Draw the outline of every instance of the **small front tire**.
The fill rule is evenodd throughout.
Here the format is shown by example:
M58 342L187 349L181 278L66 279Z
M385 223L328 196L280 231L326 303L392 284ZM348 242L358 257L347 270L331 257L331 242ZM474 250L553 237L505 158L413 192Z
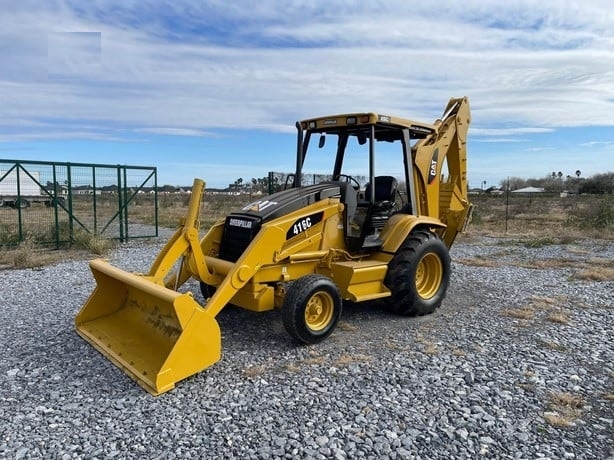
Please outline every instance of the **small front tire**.
M307 275L297 280L289 285L283 302L281 311L284 327L292 338L301 344L314 344L323 340L333 332L340 318L342 309L342 300L336 285L327 277L320 275Z

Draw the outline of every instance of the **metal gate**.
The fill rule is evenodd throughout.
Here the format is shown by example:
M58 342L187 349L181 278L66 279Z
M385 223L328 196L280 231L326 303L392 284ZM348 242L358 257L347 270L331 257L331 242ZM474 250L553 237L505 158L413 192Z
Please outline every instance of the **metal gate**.
M71 244L80 233L92 234L123 241L134 238L158 237L158 218L157 171L155 167L97 164L0 160L0 245L15 245L28 238L39 244L53 244L57 248L64 244Z

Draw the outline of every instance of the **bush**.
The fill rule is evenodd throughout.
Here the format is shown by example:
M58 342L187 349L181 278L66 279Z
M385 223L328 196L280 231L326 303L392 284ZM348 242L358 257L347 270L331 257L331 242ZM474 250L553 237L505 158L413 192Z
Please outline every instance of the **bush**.
M609 198L608 200L604 200L599 203L594 220L594 227L601 228L614 227L614 200Z
M610 194L614 193L614 173L610 172L607 173L596 175L585 181L583 183L579 188L579 194Z

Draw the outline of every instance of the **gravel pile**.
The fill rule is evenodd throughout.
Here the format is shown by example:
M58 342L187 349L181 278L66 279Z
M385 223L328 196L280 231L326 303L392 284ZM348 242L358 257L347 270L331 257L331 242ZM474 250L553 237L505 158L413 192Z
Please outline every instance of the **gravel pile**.
M73 318L95 286L86 261L72 261L40 269L0 271L0 346L4 353L0 365L0 458L228 458L399 459L504 458L599 459L614 458L614 333L612 329L614 282L584 281L573 276L588 261L598 258L596 263L614 259L613 243L588 241L532 249L487 238L460 241L453 249L453 276L446 301L433 316L405 319L386 313L381 304L345 305L341 323L333 335L321 344L309 347L296 346L285 333L278 311L258 315L229 306L218 317L223 335L223 358L218 364L178 384L176 389L154 399L73 332ZM161 246L140 241L123 246L109 257L113 264L132 271L146 271ZM195 282L187 287L198 292Z

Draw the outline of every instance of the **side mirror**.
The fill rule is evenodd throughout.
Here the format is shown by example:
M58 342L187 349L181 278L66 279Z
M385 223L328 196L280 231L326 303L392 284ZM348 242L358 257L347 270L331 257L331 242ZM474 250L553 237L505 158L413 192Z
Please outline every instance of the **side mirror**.
M364 132L358 132L357 134L357 138L359 145L364 145L367 141L367 137Z

